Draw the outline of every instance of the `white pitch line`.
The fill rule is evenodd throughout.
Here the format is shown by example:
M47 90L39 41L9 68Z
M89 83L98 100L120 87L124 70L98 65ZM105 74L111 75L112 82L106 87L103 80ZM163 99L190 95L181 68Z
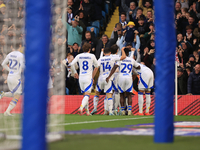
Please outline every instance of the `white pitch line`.
M51 127L54 126L63 126L72 125L87 124L93 123L106 122L118 121L129 120L143 119L148 118L152 118L155 116L147 116L149 117L145 117L133 118L129 118L117 119L103 120L91 121L77 122L68 123L58 124L53 124L51 125L51 124L47 126L51 126ZM5 129L0 129L0 131L4 131L15 130L19 130L22 128L3 128Z
M107 122L118 121L129 120L142 119L149 118L153 118L153 116L149 116L147 117L132 118L128 118L118 119L102 120L92 121L76 122L69 123L57 124L53 124L48 126L61 126L74 125L79 124L77 125L82 124L96 123L103 122Z

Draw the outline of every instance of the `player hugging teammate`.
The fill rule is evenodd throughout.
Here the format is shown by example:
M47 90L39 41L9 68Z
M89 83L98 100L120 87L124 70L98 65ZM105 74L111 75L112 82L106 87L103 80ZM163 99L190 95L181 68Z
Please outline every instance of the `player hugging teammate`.
M146 93L147 105L145 115L149 115L150 101L151 103L150 96L150 89L153 85L153 76L152 71L145 66L138 63L133 59L133 56L135 49L131 47L131 53L129 58L130 49L123 47L121 50L122 53L121 56L117 55L118 51L118 46L114 45L109 48L102 49L101 55L98 61L94 55L89 52L91 48L89 43L84 43L83 48L84 53L77 55L73 61L69 65L75 73L75 77L79 79L80 88L84 95L81 106L78 111L81 116L85 107L86 111L86 115L94 115L97 111L97 107L99 99L99 95L103 90L106 95L106 99L105 97L104 104L105 114L114 115L125 115L125 109L127 104L128 115L132 115L132 101L133 81L135 74L139 74L140 77L138 97L139 101L139 112L135 115L143 115L143 93ZM90 114L89 111L89 106L88 102L92 87L93 79L98 69L100 70L98 81L96 87L95 95L93 101L94 108ZM80 70L79 75L77 74L74 65L78 62ZM119 112L117 111L119 106ZM92 69L94 65L94 70Z

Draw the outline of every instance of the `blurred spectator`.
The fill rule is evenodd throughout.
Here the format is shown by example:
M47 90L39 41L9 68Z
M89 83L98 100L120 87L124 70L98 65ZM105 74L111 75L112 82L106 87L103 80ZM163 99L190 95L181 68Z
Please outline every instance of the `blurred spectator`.
M176 1L180 3L182 8L187 8L188 10L189 6L189 0L178 0Z
M147 15L147 11L152 11L153 15L154 13L154 12L152 8L151 9L152 5L149 0L146 0L145 3L145 8L142 3L143 0L139 0L139 7L143 9L143 13L146 17Z
M102 48L111 47L114 43L115 45L118 38L117 29L116 27L114 30L114 38L108 39L108 36L104 34L103 34L101 39L99 39L97 43L95 55L97 59L99 59L101 51Z
M188 90L188 94L186 95L200 95L200 64L197 64L194 68L193 72L191 72L188 79L188 84L187 86Z
M54 14L55 23L59 18L60 20L62 16L61 12L61 8L57 6L55 9L55 16Z
M85 16L87 16L89 20L89 22L94 14L94 8L92 3L88 0L84 0L82 1L81 2L79 7L79 11L83 11ZM77 13L78 12L74 13L77 14Z
M119 6L119 16L120 16L122 12L126 12L127 11L123 9L122 4L123 4L127 5L125 6L129 8L130 6L130 2L135 2L137 8L138 4L138 0L116 0L115 4L117 5L115 6Z
M126 17L126 13L124 12L122 12L120 16L121 20L120 18L120 22L122 25L122 29L124 30L126 28L127 24Z
M133 20L131 20L131 17L130 20L131 21L133 21L136 25L137 27L138 25L138 19L140 18L144 18L145 21L146 19L146 18L143 14L143 9L139 7L137 10L136 15L137 16L133 17Z
M188 77L187 73L183 68L179 67L177 69L177 74L178 82L177 80L178 84L177 82L178 90L178 95L183 95L187 94L187 83Z
M103 1L99 0L91 0L89 1L93 4L94 14L91 16L92 18L91 17L92 21L101 20L102 18L102 7L101 6L103 5Z
M129 43L127 42L132 43L132 47L134 47L134 41L135 43L134 39L136 38L136 33L135 26L134 22L130 21L129 22L127 25L127 26L123 32L124 35L126 32L125 38L124 47L126 47L126 44Z
M181 3L180 2L176 2L175 7L175 15L177 15L180 11L181 13Z
M80 53L80 48L78 44L76 43L75 42L71 48L70 46L70 52L67 52L71 54L72 54L75 59L76 56L77 55Z
M190 54L189 57L189 59L187 63L186 62L186 67L190 68L192 71L193 69L196 64L195 58L193 54Z
M151 66L153 62L153 58L151 57L151 53L154 53L156 51L154 50L149 51L149 48L147 47L144 48L144 53L141 57L141 60L147 67L151 68Z
M64 40L63 41L65 40L65 36L64 33L65 33L63 24L61 19L58 19L56 22L55 28L55 32L56 36L55 35L56 39L60 38Z
M73 13L72 12L72 8L73 7L69 6L67 8L67 23L69 23L69 25L74 17Z
M135 2L130 2L130 7L128 7L125 3L124 4L125 0L122 0L122 6L123 8L126 12L126 16L127 18L126 19L128 23L130 20L130 16L132 19L135 15L136 17L137 8Z
M180 32L177 36L177 47L183 43L184 41L183 40L183 36Z
M68 45L72 46L74 42L75 44L75 42L78 43L80 45L82 40L82 36L83 28L79 26L78 20L79 21L77 18L74 18L72 21L72 25L68 24L65 20L66 16L66 12L65 11L62 17L62 20L63 24L66 28L68 32L68 38L67 36L68 44Z
M147 41L149 41L151 36L151 35L155 33L154 25L152 23L151 25L150 23L149 28L150 31L145 33L144 35L144 39Z
M1 87L0 85L0 90L3 91L8 92L9 90L7 83L7 79L8 73L7 71L3 71L1 75L0 73L0 83Z
M91 33L90 31L86 31L85 34L85 40L82 41L81 46L81 53L82 51L82 47L85 42L88 43L92 44L91 45L91 49L90 53L95 54L96 50L97 39L95 37L94 28L91 28Z
M0 7L0 30L1 30L4 23L7 22L8 25L11 25L11 18L8 18L8 15L6 15L6 5L5 4L1 4Z
M193 56L194 54L196 64L198 64L199 63L200 65L199 53L197 51L193 51Z
M82 21L86 28L88 26L89 22L88 21L88 17L84 15L83 11L81 11L78 13L79 19L79 21Z
M200 41L200 21L198 21L198 27L195 28L193 32L194 36L198 38L198 41Z
M149 27L151 23L152 25L154 22L154 20L153 15L151 10L148 10L147 12L147 16L145 22L145 24L146 22Z

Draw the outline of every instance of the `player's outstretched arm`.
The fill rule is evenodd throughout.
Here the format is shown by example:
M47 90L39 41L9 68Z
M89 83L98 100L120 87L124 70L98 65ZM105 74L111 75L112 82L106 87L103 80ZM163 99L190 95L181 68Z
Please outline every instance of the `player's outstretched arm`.
M121 49L122 55L120 59L121 60L125 59L126 57L125 50L124 52L125 47L124 47Z
M114 73L119 66L115 64L111 71L109 75L106 79L107 84L110 78Z

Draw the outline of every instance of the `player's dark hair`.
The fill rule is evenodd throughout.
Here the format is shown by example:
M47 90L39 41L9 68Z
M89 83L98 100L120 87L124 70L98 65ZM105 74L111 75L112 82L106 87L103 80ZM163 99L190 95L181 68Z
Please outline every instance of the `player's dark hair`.
M110 48L106 47L105 49L104 47L104 53L106 54L110 53Z
M129 48L125 48L124 51L127 57L128 55L129 57L129 50L130 52Z
M111 53L112 54L116 54L119 47L115 44L113 45L112 45L110 49Z
M91 48L91 44L90 44L86 42L85 42L82 47L83 52L88 52Z

